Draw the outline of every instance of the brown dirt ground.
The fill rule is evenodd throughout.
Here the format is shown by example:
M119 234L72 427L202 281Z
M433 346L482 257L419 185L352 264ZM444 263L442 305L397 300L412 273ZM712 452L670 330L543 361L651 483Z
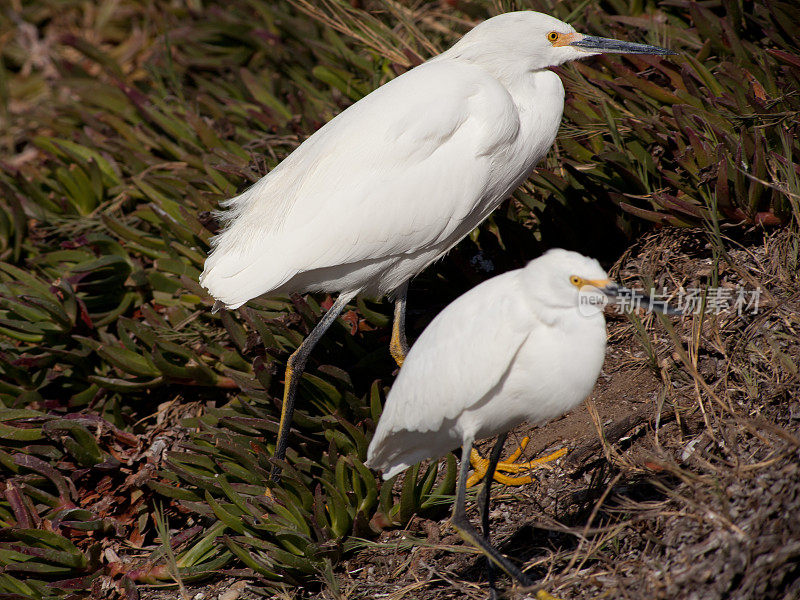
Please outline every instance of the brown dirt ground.
M646 320L646 333L640 334L626 317L610 315L607 360L590 399L578 409L540 428L519 427L509 436L506 452L510 452L524 435L532 437L524 455L534 457L565 446L572 451L551 468L537 470L535 483L517 487L494 486L491 514L493 538L500 550L523 565L559 598L692 599L800 598L800 404L800 335L800 295L797 284L797 241L787 234L763 235L757 232L733 242L741 244L720 267L719 286L761 286L764 290L759 314L739 317L728 312L708 319L674 318L674 338L663 324ZM337 591L329 584L316 591L287 590L276 598L372 598L432 600L488 597L482 560L458 538L444 516L439 520L415 518L404 531L386 530L378 541L341 563L336 570ZM618 278L631 285L638 273L672 289L710 282L715 249L699 231L666 231L647 236L620 260ZM257 597L255 588L234 590L230 581L191 591L189 598L229 600ZM506 598L528 598L503 576L499 580ZM145 599L176 598L154 590L141 595ZM474 501L470 507L473 524L478 522Z

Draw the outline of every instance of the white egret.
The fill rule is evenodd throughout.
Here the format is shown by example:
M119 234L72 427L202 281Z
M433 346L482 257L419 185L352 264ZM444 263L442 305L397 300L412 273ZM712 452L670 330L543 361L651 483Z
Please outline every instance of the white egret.
M423 459L435 459L460 446L462 454L452 522L463 538L481 549L490 561L490 584L494 596L493 562L527 587L534 582L492 547L488 538L489 487L507 432L521 422L544 423L573 409L590 394L605 358L606 330L602 306L606 296L630 295L644 306L672 314L676 311L612 282L596 260L557 248L530 262L525 268L499 275L480 284L451 303L430 324L412 346L387 399L374 436L368 448L367 467L381 470L386 480ZM465 494L470 455L474 441L500 434L491 455L483 503L483 537L469 522L465 510Z
M584 35L559 20L537 12L523 11L498 15L476 26L450 49L378 88L324 125L268 174L239 196L223 202L223 232L215 237L200 282L217 301L215 307L237 308L258 295L312 292L339 292L338 299L287 362L284 395L275 458L284 458L298 380L312 348L347 304L359 293L376 297L392 293L396 300L390 351L400 365L405 355L404 311L408 281L459 242L522 183L553 144L563 111L564 89L559 78L549 67L601 53L673 54L663 48Z

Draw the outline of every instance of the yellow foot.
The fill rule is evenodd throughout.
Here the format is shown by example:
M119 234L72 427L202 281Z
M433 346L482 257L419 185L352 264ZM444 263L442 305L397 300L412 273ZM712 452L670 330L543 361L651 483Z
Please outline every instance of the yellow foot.
M393 336L392 342L390 346L390 353L392 357L395 361L398 367L402 367L405 359L405 354L402 349L401 345L395 345Z
M553 596L549 593L544 590L540 590L536 592L536 599L539 600L558 600L557 598Z
M529 442L529 437L525 436L516 451L506 459L499 462L495 471L494 480L506 485L514 486L525 485L533 480L532 476L512 477L501 473L518 473L540 467L567 454L567 449L561 449L547 456L529 461L520 463L515 463ZM471 487L483 479L488 469L489 460L483 457L473 448L470 457L470 462L473 467L474 471L467 481L466 486ZM546 596L538 600L549 600Z

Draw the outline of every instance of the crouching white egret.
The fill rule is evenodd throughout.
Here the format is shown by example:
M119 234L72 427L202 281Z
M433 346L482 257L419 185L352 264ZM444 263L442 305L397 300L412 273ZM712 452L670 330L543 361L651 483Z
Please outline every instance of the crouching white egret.
M590 393L604 363L607 330L602 309L604 298L624 295L646 307L673 314L675 310L612 282L596 260L557 248L530 262L525 268L499 275L482 283L455 300L434 319L412 347L389 394L368 451L367 466L381 470L386 480L421 460L435 459L460 446L461 462L452 522L463 538L483 550L490 562L490 583L494 597L493 562L525 586L534 582L492 547L488 538L489 485L508 431L521 422L542 423L564 414L581 403ZM491 454L483 506L483 536L470 524L465 512L465 490L473 441L496 435L500 436Z
M673 54L663 48L583 35L571 26L545 14L525 11L502 14L477 25L449 50L389 82L348 108L313 134L273 170L239 196L223 202L223 232L214 238L200 281L221 307L236 308L259 295L313 292L339 292L338 299L287 362L284 395L275 458L284 458L298 380L313 346L350 301L359 293L378 297L392 292L396 300L390 351L400 365L405 355L404 310L408 281L460 241L523 182L554 142L563 110L564 89L559 78L549 67L601 53Z

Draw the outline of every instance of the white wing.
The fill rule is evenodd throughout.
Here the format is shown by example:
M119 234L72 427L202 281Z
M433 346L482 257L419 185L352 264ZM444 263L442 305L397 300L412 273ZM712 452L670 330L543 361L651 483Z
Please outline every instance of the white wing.
M541 325L525 299L525 292L520 287L520 269L492 278L461 296L436 317L412 347L391 390L368 452L368 465L382 470L387 478L424 458L434 458L460 445L462 440L455 420L465 411L480 404L504 378L525 340Z
M214 297L233 308L265 292L281 289L304 272L388 258L423 251L449 241L448 247L464 234L458 226L496 200L498 193L491 181L493 158L513 141L519 132L519 117L510 95L498 82L479 67L447 60L433 60L391 81L332 119L248 191L226 203L229 208L227 229L217 237L200 281Z

